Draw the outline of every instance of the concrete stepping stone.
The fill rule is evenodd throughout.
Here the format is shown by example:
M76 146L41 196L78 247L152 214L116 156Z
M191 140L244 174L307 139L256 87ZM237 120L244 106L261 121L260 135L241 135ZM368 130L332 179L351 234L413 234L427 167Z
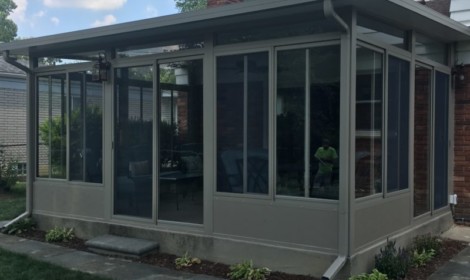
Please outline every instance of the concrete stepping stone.
M88 240L85 244L90 250L102 254L123 256L127 257L138 258L144 255L152 252L158 250L159 244L153 241L146 240L112 235L102 235L104 236L99 236L92 239Z

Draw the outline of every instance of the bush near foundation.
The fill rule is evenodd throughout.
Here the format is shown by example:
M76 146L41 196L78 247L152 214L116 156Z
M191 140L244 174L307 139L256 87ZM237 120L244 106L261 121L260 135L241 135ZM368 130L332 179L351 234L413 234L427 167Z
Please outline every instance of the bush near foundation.
M11 190L11 188L15 185L18 180L17 171L17 162L13 160L9 159L8 160L5 156L4 150L0 147L0 189L7 192Z

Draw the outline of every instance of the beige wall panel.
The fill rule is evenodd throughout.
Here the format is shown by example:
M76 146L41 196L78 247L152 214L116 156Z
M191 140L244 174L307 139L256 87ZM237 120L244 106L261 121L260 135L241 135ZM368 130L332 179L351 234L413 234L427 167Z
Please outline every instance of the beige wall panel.
M303 246L307 246L314 247L320 250L336 251L338 246L338 216L336 204L315 208L315 202L311 201L306 202L288 203L243 199L235 199L216 197L214 203L214 234L221 234L274 241L278 242L296 244Z
M83 186L65 182L39 181L34 183L33 190L34 191L33 198L33 207L35 212L47 212L51 214L64 215L80 216L100 219L104 218L105 207L104 202L104 188L100 186Z
M411 215L409 192L408 194L393 197L372 203L364 201L364 205L358 204L356 214L355 235L355 240L354 244L356 249L378 239L385 237L391 234L410 225ZM366 207L365 204L369 204Z

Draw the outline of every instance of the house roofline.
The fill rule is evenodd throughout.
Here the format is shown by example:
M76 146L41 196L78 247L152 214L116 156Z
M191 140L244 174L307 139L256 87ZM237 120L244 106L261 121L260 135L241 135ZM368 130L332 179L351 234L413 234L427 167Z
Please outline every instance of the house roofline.
M121 44L125 44L134 38L143 40L151 34L155 38L160 37L164 40L168 40L184 33L202 34L208 30L215 30L231 24L248 20L259 20L260 14L267 19L282 16L288 16L288 11L305 11L305 6L309 7L311 11L322 10L323 0L256 0L214 8L153 18L107 26L11 42L0 44L0 52L8 50L13 55L26 55L43 56L72 53L78 49L87 49L95 51L101 44L104 49ZM405 28L411 27L419 32L432 36L446 42L470 40L470 28L414 1L406 0L333 0L333 4L337 10L344 7L354 7L360 13L376 17Z

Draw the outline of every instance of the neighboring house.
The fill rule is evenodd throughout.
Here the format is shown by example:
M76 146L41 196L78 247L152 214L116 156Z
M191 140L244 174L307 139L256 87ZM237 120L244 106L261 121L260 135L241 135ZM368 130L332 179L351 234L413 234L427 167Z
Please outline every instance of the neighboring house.
M214 261L233 263L248 259L275 270L332 278L340 272L343 277L365 271L373 266L373 256L391 238L403 246L418 234L443 232L454 223L448 197L468 180L458 167L463 161L459 137L465 128L453 124L465 102L459 103L461 84L457 79L468 70L455 64L453 46L458 45L457 58L463 57L463 43L470 40L470 29L411 0L257 0L216 8L75 32L0 44L4 56L27 55L34 66L39 59L50 57L65 60L79 57L81 61L24 69L30 74L27 109L28 129L28 210L43 229L59 225L74 226L77 235L86 238L109 233L158 240L162 251L180 255L186 253ZM317 152L326 138L336 151L337 157L319 158ZM214 1L209 4L220 4L228 1Z
M7 63L0 56L0 143L0 147L4 152L7 159L17 161L19 174L23 176L26 172L26 76L24 72Z

